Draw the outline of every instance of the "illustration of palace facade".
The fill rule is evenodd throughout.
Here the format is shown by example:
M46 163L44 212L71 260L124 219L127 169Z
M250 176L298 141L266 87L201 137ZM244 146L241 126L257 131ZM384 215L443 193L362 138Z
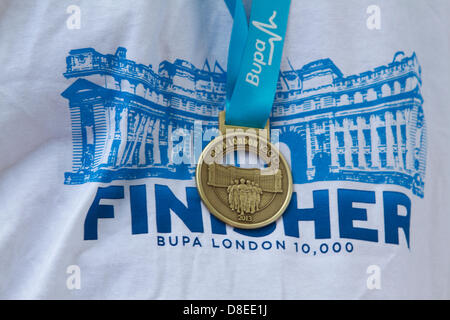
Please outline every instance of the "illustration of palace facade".
M281 71L271 119L271 129L279 129L279 141L289 148L294 184L328 180L342 180L399 185L410 189L418 196L423 196L426 160L426 128L422 106L421 85L421 68L415 54L409 57L398 51L391 63L357 75L345 76L330 59L314 61L297 70L292 69ZM65 184L78 184L95 181L108 182L115 180L154 177L181 179L192 179L196 164L176 165L172 162L171 132L178 128L193 130L194 122L201 121L203 131L218 127L218 113L224 107L226 73L217 62L212 68L207 60L201 70L186 61L178 59L173 62L163 61L156 72L153 68L127 59L125 48L119 47L115 54L103 55L91 48L72 50L67 58L66 78L78 78L61 95L69 101L74 151L72 172L65 172Z

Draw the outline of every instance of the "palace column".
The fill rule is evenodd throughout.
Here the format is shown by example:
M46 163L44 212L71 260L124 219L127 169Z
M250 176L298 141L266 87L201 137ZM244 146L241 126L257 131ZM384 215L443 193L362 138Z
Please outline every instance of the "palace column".
M380 162L378 146L379 146L379 139L377 130L378 122L378 116L376 116L372 114L370 117L371 142L371 153L372 167L375 168L380 168Z
M131 113L130 111L129 115L132 117L129 117L128 128L128 133L127 135L128 137L125 149L123 153L122 159L120 163L121 166L125 166L127 165L129 161L131 156L130 153L132 151L133 147L136 142L136 132L139 121L139 115L133 112Z
M350 132L350 125L349 120L350 119L346 118L343 120L344 138L344 145L345 165L347 167L353 167L352 154L352 140Z
M128 108L125 107L120 114L119 128L120 136L120 143L117 154L116 160L114 165L119 166L122 161L123 154L126 147L128 136Z
M103 164L108 164L112 146L114 139L116 129L115 124L115 109L113 105L110 106L106 107L105 108L105 113L107 129L106 128L107 135L103 152L103 155L100 163Z
M365 142L363 131L364 127L366 123L364 118L358 115L357 120L357 127L358 151L358 160L359 166L360 168L364 168L367 166L365 156L365 145L364 140Z
M309 171L313 169L312 160L312 154L311 137L310 126L309 122L307 122L306 127L306 142L307 160L307 170Z
M335 133L335 127L334 120L330 118L329 123L329 135L330 143L331 163L331 170L339 168L338 163L337 144Z
M154 124L153 128L152 128L153 148L153 162L156 164L161 164L161 158L159 146L159 137L160 125L160 121L161 120L157 119Z
M401 111L399 109L396 114L396 121L397 141L397 146L398 160L399 164L398 167L401 171L402 170L404 169L403 150L403 144L401 131L401 127L403 116Z
M172 133L170 132L169 134L168 129L169 124L170 126L170 121L165 121L164 119L160 119L159 132L159 145L160 159L160 163L165 166L169 165L169 158L168 147L170 144L168 139L168 135Z
M412 129L411 123L413 123L411 120L413 114L411 109L405 110L405 114L406 134L406 169L411 171L414 167L413 161L414 157L414 142L412 134L413 134L411 129Z
M149 130L150 124L154 122L152 120L149 116L148 118L147 116L145 126L140 136L140 144L138 154L139 152L138 162L137 166L141 166L146 164L146 153L145 155L147 141L147 137Z
M149 165L154 163L154 150L153 133L153 129L156 122L156 118L152 118L150 122L148 130L146 135L145 146L145 165Z
M172 164L173 162L173 144L172 137L173 125L171 121L169 121L167 128L167 132L168 150L167 148L168 156L168 164Z
M77 130L80 135L82 148L81 159L81 166L83 169L92 170L95 154L94 145L94 137L93 128L95 120L93 116L93 106L87 102L83 102L83 106L80 110L80 126L79 130Z
M385 112L385 117L386 139L386 165L388 169L393 169L395 165L393 149L394 143L394 139L392 131L392 127L393 117L391 112Z
M140 147L142 143L142 137L144 129L146 128L149 121L148 117L143 114L138 114L138 116L137 125L135 126L134 135L134 140L126 163L133 164L134 159L134 155L136 152L136 147L140 148ZM138 155L137 164L139 164L139 148L138 151Z

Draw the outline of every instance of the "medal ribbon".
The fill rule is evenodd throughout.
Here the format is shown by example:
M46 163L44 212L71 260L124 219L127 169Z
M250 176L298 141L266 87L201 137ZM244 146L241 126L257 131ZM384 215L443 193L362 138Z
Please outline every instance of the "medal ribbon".
M229 125L259 128L264 128L270 115L277 86L290 5L290 0L253 0L250 16L250 23L248 23L242 0L224 0L233 18L233 23L228 54L226 92L225 123Z

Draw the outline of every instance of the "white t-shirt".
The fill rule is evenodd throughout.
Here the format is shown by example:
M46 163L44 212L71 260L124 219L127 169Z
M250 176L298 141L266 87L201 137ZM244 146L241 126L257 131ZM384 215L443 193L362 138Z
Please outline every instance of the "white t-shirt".
M309 299L450 298L449 191L450 92L448 1L402 0L292 1L278 87L271 119L272 129L278 129L280 149L292 167L294 192L289 209L276 223L253 231L236 230L213 218L201 202L195 187L195 145L208 143L210 129L217 128L217 114L224 107L227 52L232 22L224 1L142 1L6 1L0 2L0 148L0 298L11 299L131 299ZM194 126L201 126L201 136L192 134Z

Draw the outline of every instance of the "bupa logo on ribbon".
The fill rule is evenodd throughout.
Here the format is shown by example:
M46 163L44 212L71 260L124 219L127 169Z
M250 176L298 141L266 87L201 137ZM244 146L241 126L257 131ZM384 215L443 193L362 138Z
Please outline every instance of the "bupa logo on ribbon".
M258 29L262 32L270 37L268 40L270 48L268 58L266 63L264 54L266 50L266 42L258 38L255 43L255 50L253 57L253 62L251 71L247 73L245 81L255 86L259 86L259 76L264 66L268 65L272 65L272 61L274 52L275 45L274 42L283 40L281 36L274 32L278 27L274 20L278 12L274 10L272 16L268 19L269 23L265 23L257 21L252 21L252 25Z
M284 39L286 32L290 6L290 0L263 0L253 1L250 16L250 23L247 23L247 18L242 0L225 0L233 17L233 25L228 53L227 72L227 94L225 112L225 123L229 125L264 129L271 112L277 84L282 56Z

